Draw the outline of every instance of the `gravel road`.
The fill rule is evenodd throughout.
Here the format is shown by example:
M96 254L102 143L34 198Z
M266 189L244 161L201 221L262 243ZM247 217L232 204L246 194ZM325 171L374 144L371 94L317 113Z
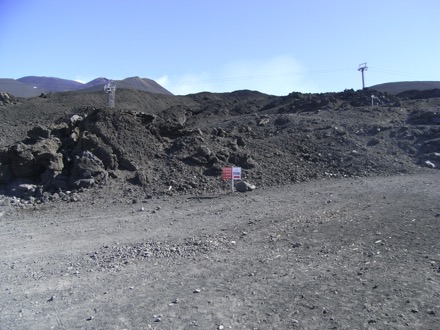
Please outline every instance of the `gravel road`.
M304 329L436 329L440 323L440 177L438 173L426 171L418 174L354 179L329 179L255 190L251 192L161 197L127 203L100 196L84 196L80 201L44 204L36 208L14 208L3 205L0 209L0 320L0 329Z

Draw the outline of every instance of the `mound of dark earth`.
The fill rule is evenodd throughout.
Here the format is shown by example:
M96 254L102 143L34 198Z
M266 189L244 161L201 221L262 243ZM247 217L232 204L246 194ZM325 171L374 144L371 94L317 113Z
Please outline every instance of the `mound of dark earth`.
M440 100L436 98L425 99L393 96L385 93L375 92L375 99L371 98L372 92L347 90L340 93L312 94L292 93L284 97L277 97L250 91L239 91L222 94L203 93L179 97L120 90L118 94L118 107L114 109L100 107L106 101L103 93L76 94L72 93L51 94L32 99L14 99L13 103L4 101L1 110L3 139L0 154L0 185L2 193L19 197L26 197L36 202L49 199L61 192L75 193L98 186L102 187L112 181L149 195L217 192L228 184L219 180L223 166L237 166L243 169L243 179L258 187L270 186L326 177L357 177L412 172L420 166L435 168L440 167Z

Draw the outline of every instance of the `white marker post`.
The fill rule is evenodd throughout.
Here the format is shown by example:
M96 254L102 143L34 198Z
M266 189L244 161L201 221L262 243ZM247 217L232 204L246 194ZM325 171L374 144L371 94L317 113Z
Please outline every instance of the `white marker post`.
M234 180L241 180L241 168L239 167L232 167L232 171L231 186L231 191L234 192Z

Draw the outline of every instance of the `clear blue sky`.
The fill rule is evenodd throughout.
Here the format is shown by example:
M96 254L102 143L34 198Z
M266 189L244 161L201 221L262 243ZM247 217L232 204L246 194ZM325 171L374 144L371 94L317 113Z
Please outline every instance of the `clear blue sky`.
M308 92L342 91L347 88L361 89L361 74L357 69L360 63L367 62L368 69L365 73L366 86L393 81L440 80L440 0L240 0L70 0L0 0L0 78L16 78L30 75L58 77L86 82L98 77L118 79L134 76L153 79L175 94L185 94L203 91L226 92L241 89L250 89L276 95L285 95L293 91Z

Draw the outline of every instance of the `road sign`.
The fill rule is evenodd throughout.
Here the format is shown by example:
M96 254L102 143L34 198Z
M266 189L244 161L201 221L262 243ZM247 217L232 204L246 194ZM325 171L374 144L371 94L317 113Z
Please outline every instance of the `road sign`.
M241 168L239 167L232 167L232 179L237 180L241 180Z
M223 167L222 170L222 180L231 180L232 178L232 168L230 167Z
M234 180L241 180L241 168L239 167L223 167L222 170L222 174L221 176L222 180L231 180L231 190L233 193L234 189Z

